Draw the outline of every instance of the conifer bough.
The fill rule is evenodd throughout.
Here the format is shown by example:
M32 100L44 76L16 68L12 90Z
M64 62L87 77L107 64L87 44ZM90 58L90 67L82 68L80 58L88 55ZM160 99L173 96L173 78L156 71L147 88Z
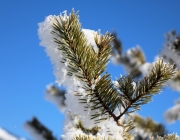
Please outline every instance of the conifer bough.
M65 11L63 16L61 13L59 16L48 16L44 22L39 24L39 36L41 40L41 45L45 46L47 54L49 55L55 69L54 73L59 85L64 85L67 90L65 103L66 105L66 110L65 114L67 118L64 128L65 133L62 137L63 140L71 140L69 139L80 140L90 139L97 140L105 140L109 139L122 140L128 139L129 140L133 138L128 132L134 127L132 121L127 121L123 122L123 119L128 117L124 114L129 114L140 109L141 105L148 103L153 95L158 93L166 85L166 81L170 79L174 76L175 72L172 65L165 63L160 59L156 62L154 64L152 68L143 80L136 82L129 76L125 77L121 77L114 82L111 80L111 76L105 71L112 53L112 43L114 38L111 34L107 33L103 36L100 31L96 32L88 29L82 29L81 25L79 21L78 13L75 13L73 9L69 16Z

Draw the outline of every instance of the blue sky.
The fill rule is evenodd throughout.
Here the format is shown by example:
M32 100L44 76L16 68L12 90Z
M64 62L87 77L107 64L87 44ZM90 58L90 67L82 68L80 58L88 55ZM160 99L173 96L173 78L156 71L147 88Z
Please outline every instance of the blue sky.
M170 30L175 29L180 33L180 20L179 16L180 10L179 6L180 2L179 0L151 0L147 1L139 0L121 0L97 1L93 0L89 1L77 0L72 1L70 0L41 0L37 1L33 0L1 0L0 9L0 126L15 134L29 138L31 137L24 131L22 127L25 121L30 119L34 116L38 117L41 121L44 124L54 132L54 135L59 137L62 132L63 115L59 112L55 106L44 99L44 93L46 85L55 81L52 66L44 51L44 48L39 46L39 40L37 35L38 23L44 21L45 17L49 15L57 15L65 10L71 11L72 8L79 11L80 19L83 28L86 28L96 30L101 29L102 33L109 31L111 32L115 30L122 41L125 50L138 44L140 45L146 55L146 61L153 62L154 58L160 51L165 40L164 34ZM172 106L174 100L180 97L180 94L168 88L167 88L159 95L155 96L154 101L142 107L142 111L138 112L145 117L149 116L158 122L164 123L169 131L178 133L180 136L180 122L170 125L166 124L163 118L163 112L168 108ZM113 77L118 77L120 73L125 74L121 66L113 66L111 63L107 70L112 74Z

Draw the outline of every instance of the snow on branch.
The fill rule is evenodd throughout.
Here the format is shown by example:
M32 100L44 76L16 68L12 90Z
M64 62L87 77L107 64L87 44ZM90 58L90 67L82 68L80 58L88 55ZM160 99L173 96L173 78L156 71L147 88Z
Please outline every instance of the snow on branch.
M58 139L53 136L51 131L47 129L44 125L41 124L38 119L34 117L31 121L27 121L24 125L24 129L29 133L34 140L56 140Z
M175 101L175 105L167 110L165 113L165 115L164 115L166 120L168 123L172 123L178 120L180 120L180 99L179 99Z
M65 100L65 90L62 90L51 84L49 85L47 85L46 93L45 95L45 99L46 99L51 102L55 104L61 112L64 112L66 108L66 106L64 102Z
M111 77L106 71L106 68L109 62L112 52L112 42L114 37L107 32L104 36L99 31L95 31L87 29L82 29L78 14L73 11L68 16L66 11L58 16L50 16L46 18L44 22L40 23L38 33L41 40L41 45L45 47L45 49L53 64L54 68L54 72L58 84L66 87L65 101L66 109L65 114L67 121L65 122L64 131L65 133L62 137L63 140L75 139L85 139L89 138L98 139L111 139L124 140L133 138L129 133L130 130L134 128L132 121L125 123L122 121L125 114L129 114L141 108L141 105L148 103L151 99L151 97L161 91L162 87L164 87L166 82L174 76L175 71L172 65L163 62L163 60L159 60L153 64L153 66L149 72L144 78L144 79L135 83L131 77L122 77L117 80L118 85L116 85L112 82ZM144 57L139 48L137 48L128 52L127 56L134 59L137 55L138 58L129 63L136 63L135 60L143 64L145 63ZM55 93L53 88L49 88L50 94Z

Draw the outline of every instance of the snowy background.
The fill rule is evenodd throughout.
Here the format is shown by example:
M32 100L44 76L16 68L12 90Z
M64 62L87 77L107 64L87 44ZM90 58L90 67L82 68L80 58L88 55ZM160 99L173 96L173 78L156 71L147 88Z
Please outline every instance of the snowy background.
M170 1L157 1L153 0L147 1L140 0L126 1L119 0L103 1L97 1L93 0L89 1L78 0L74 1L66 0L54 0L50 1L44 0L35 1L29 0L1 0L0 7L0 127L18 136L24 137L28 139L31 139L27 132L22 128L25 122L35 116L46 126L53 131L53 134L58 137L62 134L63 116L54 105L44 99L46 85L55 81L55 77L53 75L53 69L49 59L44 52L44 48L39 46L39 41L37 33L38 23L44 21L45 17L49 15L57 15L65 10L71 11L72 8L79 10L80 19L83 28L95 30L101 29L101 33L116 31L123 44L124 51L133 46L140 45L146 56L147 62L153 62L156 55L158 55L161 50L165 40L164 34L174 28L180 34L180 20L179 15L180 11L179 7L180 1L176 0ZM161 94L154 97L154 101L144 106L139 113L145 117L152 117L156 122L160 122L164 124L170 132L174 132L180 135L180 121L170 125L166 123L163 117L164 112L173 105L174 100L180 97L180 93L176 92L169 88L166 88ZM108 70L112 75L114 79L120 75L125 73L122 67L110 64Z

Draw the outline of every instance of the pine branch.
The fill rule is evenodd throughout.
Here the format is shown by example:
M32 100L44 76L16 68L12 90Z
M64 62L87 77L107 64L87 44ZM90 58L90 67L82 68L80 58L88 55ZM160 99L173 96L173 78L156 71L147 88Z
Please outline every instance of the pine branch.
M47 129L44 125L41 124L38 119L34 117L31 121L26 122L25 127L26 130L31 134L33 138L37 139L41 137L43 137L44 140L56 140L58 139L53 136L51 131ZM34 130L29 130L29 129L33 129Z
M102 137L95 137L84 135L80 135L76 136L72 139L75 140L116 140L109 137L108 138Z
M121 105L121 101L117 91L113 86L113 83L111 81L110 76L109 74L105 74L97 83L93 94L92 95L92 100L91 98L90 102L95 102L94 106L91 106L92 111L93 110L98 109L102 110L100 111L102 112L92 115L92 119L97 118L100 116L105 115L113 117L116 122L117 122L115 114L113 113L116 108L117 108L120 103ZM101 120L106 119L107 119L106 116L105 118L101 118ZM97 122L99 120L98 118Z
M104 75L99 81L94 89L98 89L94 92L94 97L92 94L92 100L96 102L96 104L90 108L93 109L101 109L101 112L93 115L92 118L93 119L103 115L109 115L109 116L114 118L118 125L118 120L125 114L133 112L140 109L140 106L149 102L150 101L152 96L160 91L163 86L165 86L165 82L171 78L175 73L173 66L163 63L163 60L158 60L160 61L156 62L150 74L141 81L138 83L136 88L134 88L133 81L133 79L129 77L125 78L125 77L119 79L118 82L120 86L119 89L122 93L120 95L117 90L114 87L108 74ZM117 116L113 113L115 109L116 108L121 106L123 106L124 110L125 111L121 112L119 116ZM133 108L133 110L127 111L131 108ZM101 118L102 120L106 118L105 116L105 118Z
M179 140L180 139L179 136L178 136L174 134L169 134L169 135L162 137L158 136L156 140L175 140ZM155 140L154 138L149 139L151 140Z
M117 140L115 139L110 136L105 137L103 136L99 137L101 136L96 136L96 137L88 135L77 135L72 139L75 140ZM123 135L123 139L126 140L133 140L133 138L130 134L125 132L125 133L121 135Z
M121 87L120 90L122 90L122 94L128 98L123 98L126 103L124 110L117 118L120 119L122 115L133 112L140 109L140 106L147 103L151 100L152 96L156 94L161 91L162 87L164 87L167 80L171 79L175 73L175 70L174 70L172 65L166 64L162 61L164 60L157 60L159 61L155 63L149 75L142 80L140 82L136 83L136 88L133 94L133 92L132 86L129 86L126 81L126 83L123 85L127 85L129 87L130 87L128 92L124 92L124 89L123 91ZM135 109L128 112L128 110L131 108ZM132 82L132 80L129 81ZM121 81L120 79L119 82ZM120 82L119 84L121 84Z
M124 93L120 95L122 96L121 97L125 100L130 100L131 102L132 98L131 97L132 95L135 91L135 84L134 86L135 83L133 79L131 78L133 77L128 76L126 77L122 77L117 80L118 84L117 88L122 92L120 93Z
M176 53L179 55L180 55L180 37L174 29L173 31L172 31L168 33L167 33L166 37L167 35L167 43L166 44L169 48L170 49L171 49Z
M112 33L113 37L114 35L113 48L113 54L114 56L117 52L120 56L122 53L123 49L121 40L118 39L117 36L116 32Z
M171 63L169 64L174 64L174 68L176 68L178 72L177 73L169 83L170 87L175 90L178 91L180 91L180 71L179 73L180 69L180 36L175 32L177 31L172 31L166 34L166 41L163 49L162 50L160 55L162 56L165 61Z
M94 40L95 38L95 41L99 49L98 55L97 68L95 70L97 73L96 77L95 78L95 79L99 77L106 69L107 65L111 55L112 50L112 46L111 48L110 44L113 40L115 38L108 33L105 34L105 36L102 36L99 32L97 35L96 33Z
M60 22L58 18L54 18L53 23L53 29L52 33L55 34L54 39L55 42L59 45L59 49L63 52L65 60L63 63L68 62L68 66L69 70L68 74L70 75L74 75L81 80L85 82L87 82L89 87L92 85L94 80L99 77L99 75L103 73L106 68L111 52L111 48L109 46L113 38L108 33L104 36L97 34L96 39L97 46L99 47L99 51L97 55L90 44L87 44L87 39L86 39L84 34L81 29L81 25L79 21L77 13L76 12L75 14L73 9L72 12L67 20L63 20L63 16L60 16Z
M60 22L56 17L53 21L53 29L52 33L55 34L54 41L58 44L59 48L63 53L65 59L63 63L68 62L68 74L72 76L74 74L77 78L86 83L86 86L82 87L86 89L86 91L90 91L91 94L87 94L93 96L92 92L96 93L97 90L92 87L97 81L96 79L105 71L107 64L111 54L111 49L110 44L114 38L108 34L107 32L105 36L101 36L98 32L95 37L95 41L97 45L99 50L96 54L92 47L92 46L87 44L87 40L81 30L81 26L79 22L77 14L75 14L73 10L69 17L65 22L61 16L60 17ZM107 110L106 106L104 106L102 101L99 97L98 99L100 102L106 109Z
M89 135L89 134L96 135L98 133L98 129L100 129L96 126L90 129L85 128L80 120L79 121L76 125L76 129L77 128L81 130L86 134Z
M176 122L174 121L180 120L180 99L178 99L175 101L175 105L167 110L164 115L166 122L171 123Z
M136 124L136 128L138 129L142 129L144 133L142 134L146 133L150 136L155 136L156 138L157 134L159 136L165 136L163 135L167 134L167 130L166 130L164 125L159 123L155 123L151 118L143 118L138 115L132 115L132 118L135 124Z
M130 75L134 78L139 77L143 74L142 73L139 68L144 64L146 63L145 57L142 51L139 47L136 47L129 49L125 54L119 57L118 63L123 65L124 66L125 66L127 72L128 70L129 75Z
M66 108L65 102L64 102L66 98L65 99L65 94L66 94L65 90L60 89L54 85L48 85L46 91L46 93L45 98L49 101L53 102L58 108L61 112L64 112Z
M93 104L90 107L91 110L96 110L96 113L92 114L92 119L96 118L95 122L97 123L110 117L113 117L117 124L119 119L125 114L133 112L139 109L142 104L145 104L151 100L151 96L159 92L164 85L166 81L172 77L174 73L173 67L167 64L164 64L162 60L159 60L155 65L150 74L137 84L135 91L133 88L132 79L128 79L124 85L125 87L121 86L119 89L122 93L118 93L120 92L114 86L112 82L109 74L106 74L99 79L100 76L106 69L107 64L111 54L111 49L110 44L114 38L108 34L107 32L105 36L100 35L100 33L96 33L95 37L95 41L98 48L98 52L96 52L91 45L87 43L87 40L81 28L81 24L79 22L78 15L72 10L71 14L67 17L62 17L60 14L59 19L54 17L52 28L53 26L54 41L59 45L59 50L63 53L64 59L63 63L66 63L68 67L68 75L73 76L84 82L83 88L88 92L85 98L81 99L83 103L87 103L87 99L90 101L88 102ZM114 110L119 107L123 106L124 110L117 117L114 113ZM122 80L119 80L119 84L123 83ZM134 109L129 111L130 107Z
M178 70L176 74L172 80L173 80L178 83L179 82L180 84L180 70Z
M180 37L178 36L173 44L172 48L179 56L180 54Z

